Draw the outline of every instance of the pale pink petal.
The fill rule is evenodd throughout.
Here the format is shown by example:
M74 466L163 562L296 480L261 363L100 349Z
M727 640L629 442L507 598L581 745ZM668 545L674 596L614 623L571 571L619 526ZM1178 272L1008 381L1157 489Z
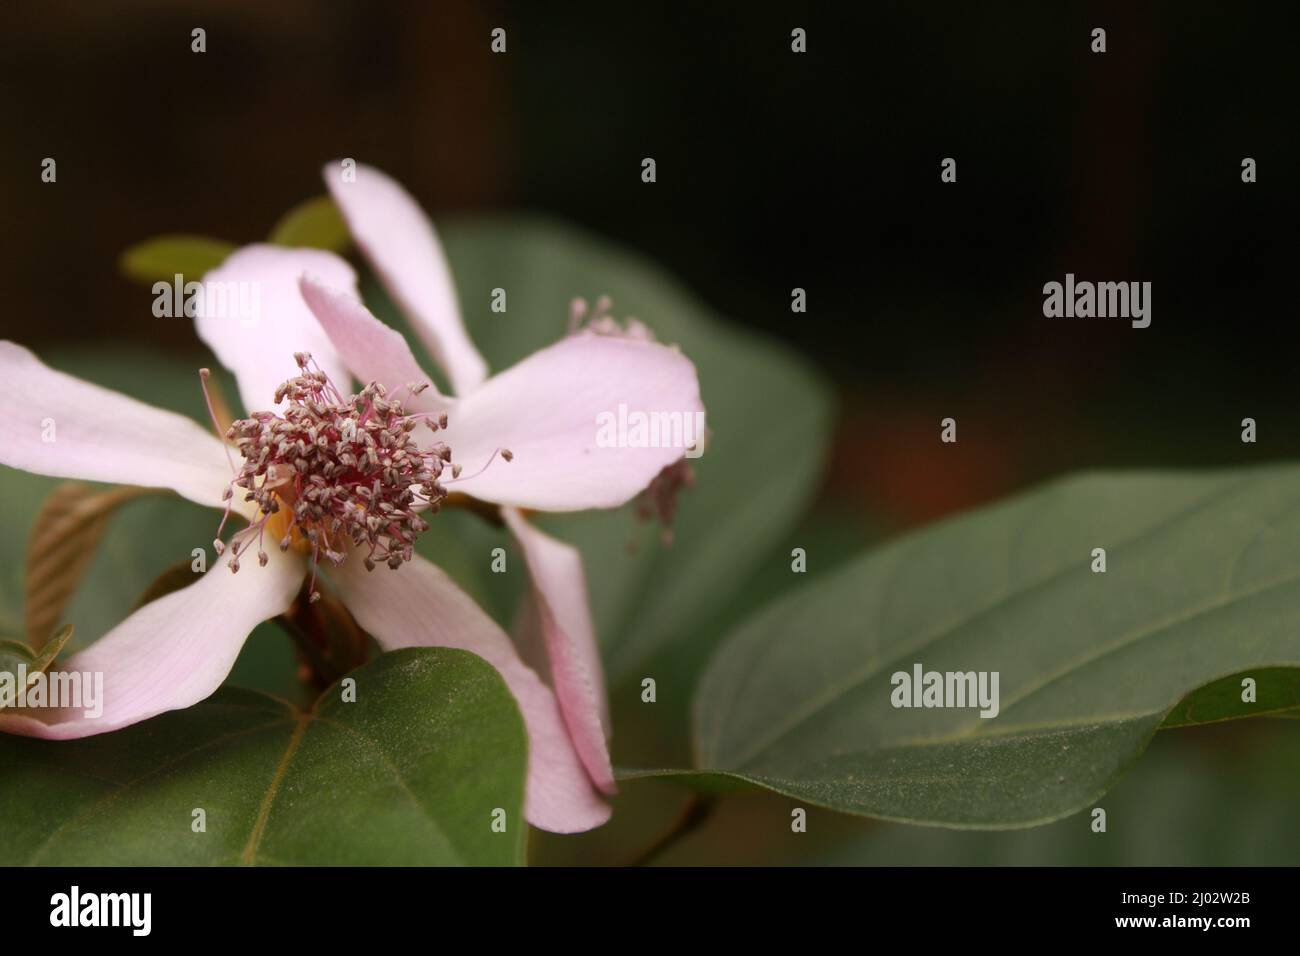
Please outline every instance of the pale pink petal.
M250 560L234 575L222 560L216 563L194 583L143 606L95 643L58 666L58 671L102 674L102 714L87 717L83 709L48 710L28 708L24 711L0 710L0 731L50 739L78 738L115 730L171 710L187 707L210 696L228 675L248 634L259 623L286 611L301 586L305 565L300 557L273 549L273 556L265 568Z
M210 346L222 364L235 373L246 412L275 409L274 394L280 383L299 374L293 353L308 352L342 392L348 393L350 382L345 367L302 298L297 280L305 273L311 273L333 287L357 294L355 271L346 261L327 251L252 244L236 251L203 279L206 291L196 325L199 336ZM247 308L228 305L214 292L224 288L226 303L247 302Z
M581 556L576 549L547 535L530 524L516 509L502 508L502 517L520 544L530 574L539 625L548 660L551 683L579 757L599 789L610 794L616 791L609 751L609 719L602 664L589 606L586 582Z
M0 343L0 464L48 476L171 489L197 503L218 507L232 474L220 440L191 419L146 404L47 367L29 350L8 341ZM193 387L198 391L201 385L196 367Z
M695 366L676 350L657 344L585 333L569 337L537 352L487 382L459 401L442 436L466 475L451 488L483 500L537 510L564 511L620 506L644 489L664 467L684 457L689 437L703 438L703 412ZM659 423L656 447L640 447L652 441L652 432L633 428L639 416ZM497 448L508 448L514 460L498 458L479 474Z
M336 161L323 168L324 179L349 228L353 238L395 302L436 361L448 375L455 393L463 395L484 381L488 367L470 339L462 321L452 278L434 227L414 198L395 180L373 167L357 165L354 181L344 181L342 165Z
M408 411L426 411L450 407L451 402L440 396L432 381L420 368L404 338L373 316L359 300L345 291L328 286L315 277L308 275L299 280L302 296L348 369L363 384L377 382L385 386L391 397L400 397ZM402 386L427 383L429 387L416 397L403 390Z
M473 652L497 669L516 699L529 735L529 761L525 813L530 824L555 832L577 832L597 827L608 820L611 810L597 794L573 746L554 695L519 658L508 636L442 571L419 555L396 570L381 565L371 572L366 571L356 551L343 565L329 572L343 600L361 626L387 650L416 646L457 648Z

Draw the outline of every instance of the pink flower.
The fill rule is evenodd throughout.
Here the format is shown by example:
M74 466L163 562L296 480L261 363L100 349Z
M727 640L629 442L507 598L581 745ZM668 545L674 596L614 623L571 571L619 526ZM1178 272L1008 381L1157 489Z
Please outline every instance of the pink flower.
M607 448L596 445L596 418L623 403L646 412L702 413L695 369L679 352L646 340L578 331L492 378L465 332L437 237L420 208L401 187L380 172L361 166L353 183L326 178L362 250L454 385L457 397L440 395L428 382L401 336L375 319L360 303L351 267L330 253L252 245L233 254L207 281L258 283L262 320L253 324L201 313L197 331L235 375L250 417L231 429L244 459L238 467L226 460L230 450L192 421L53 371L19 346L0 342L0 463L47 475L170 488L199 504L234 509L251 523L232 537L225 565L248 565L238 574L214 574L144 607L67 663L67 668L105 673L105 711L94 722L74 713L0 713L0 730L64 739L108 731L202 700L221 684L253 626L286 610L318 560L358 622L385 648L449 645L475 652L498 669L520 705L531 741L525 814L534 825L561 833L588 829L606 821L610 809L600 795L614 791L604 681L577 550L531 527L520 509L564 511L621 506L682 457L683 448ZM436 566L412 552L410 543L437 511L448 487L497 505L525 555L551 686L523 663L507 635ZM43 440L43 422L55 421L55 441ZM368 386L351 396L349 371Z

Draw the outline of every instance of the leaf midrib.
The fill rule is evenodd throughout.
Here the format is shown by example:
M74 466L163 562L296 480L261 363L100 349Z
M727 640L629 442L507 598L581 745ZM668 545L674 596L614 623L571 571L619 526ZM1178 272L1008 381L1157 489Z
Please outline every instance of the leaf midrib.
M310 720L310 715L305 713L299 715L285 750L276 768L260 806L248 839L240 855L240 865L252 865L256 857L271 809L292 758L300 746Z
M122 794L145 781L162 773L181 762L206 749L241 737L281 726L284 722L284 717L250 727L222 734L166 761L134 778L116 783L116 788L96 798L91 804L56 828L34 852L28 860L26 865L35 865L39 857L49 850L59 837L76 823L94 814L120 798Z

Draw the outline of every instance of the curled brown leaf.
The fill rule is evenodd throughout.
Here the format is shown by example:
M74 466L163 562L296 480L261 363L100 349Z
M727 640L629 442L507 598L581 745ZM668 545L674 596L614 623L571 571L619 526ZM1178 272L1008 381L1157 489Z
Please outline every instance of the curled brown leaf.
M103 490L78 482L67 482L58 486L46 499L36 517L28 542L26 561L24 608L25 633L29 644L39 651L58 624L77 585L88 568L113 512L126 501L160 490L126 486Z

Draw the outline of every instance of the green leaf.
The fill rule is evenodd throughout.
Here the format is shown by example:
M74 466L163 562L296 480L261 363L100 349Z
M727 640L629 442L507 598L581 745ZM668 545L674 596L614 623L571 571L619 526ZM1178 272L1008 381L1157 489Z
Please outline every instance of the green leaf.
M659 544L657 529L639 525L629 509L539 520L549 531L581 549L613 699L616 747L623 762L687 754L690 687L720 634L710 622L741 590L806 509L819 481L830 427L831 403L827 390L804 362L774 343L730 325L666 274L641 258L575 228L551 221L513 218L509 220L454 223L441 228L469 332L496 372L564 335L572 298L612 297L614 315L640 318L665 342L678 344L698 368L710 432L708 450L695 463L697 487L682 494L672 547ZM640 680L655 675L662 690L652 722L640 700ZM507 290L507 312L490 311L494 288ZM397 324L395 310L380 303L383 319Z
M66 624L44 641L39 652L34 656L32 663L38 670L43 671L49 668L63 648L69 641L74 631L73 625Z
M233 243L202 236L176 234L160 236L132 246L121 255L118 266L126 277L146 285L162 280L170 283L178 273L187 281L198 280L207 272L219 265L236 247Z
M804 866L1295 866L1300 848L1300 726L1293 720L1263 720L1208 726L1158 735L1136 766L1096 804L1106 811L1106 833L1093 832L1092 807L1045 826L1009 831L953 830L886 822L837 813L761 790L722 798L703 824L652 858L655 865ZM798 806L807 809L807 831L791 832L792 811ZM625 785L620 799L638 799L638 791L653 781Z
M0 673L11 675L12 684L5 686L8 682L0 683L0 709L10 706L16 698L19 668L25 666L28 676L27 685L41 670L34 666L36 654L25 644L14 640L5 639L0 641Z
M11 673L16 673L15 668L19 663L31 666L37 656L32 649L22 642L9 639L0 639L0 671Z
M5 672L15 676L14 687L16 688L19 665L25 666L28 686L41 673L47 670L70 638L74 630L72 625L65 625L44 642L39 652L35 652L26 644L11 640L0 640L0 672ZM13 699L0 693L0 708L11 705Z
M270 242L281 246L316 248L342 253L348 250L351 244L350 233L334 201L329 196L321 196L303 202L286 213L275 226L269 238Z
M1300 708L1300 670L1292 668L1259 668L1217 680L1195 691L1179 703L1166 717L1161 725L1161 730L1258 716L1286 716ZM1243 681L1248 678L1255 682L1257 695L1254 701L1243 701Z
M1276 669L1300 666L1300 468L1290 466L1195 474L1143 473L1086 476L1065 480L906 537L777 602L732 633L700 684L695 701L699 766L837 810L891 819L961 827L1007 827L1039 824L1073 813L1106 791L1140 754L1168 713L1191 692L1226 675L1250 674L1287 685L1260 692L1261 701L1285 700L1295 687L1293 674L1279 678ZM1001 713L985 720L975 710L894 708L891 675L917 664L938 672L998 671ZM1202 707L1184 711L1183 719L1220 719L1218 711ZM1107 551L1107 572L1092 573L1092 549Z
M109 734L72 741L45 741L0 735L1 865L199 865L203 864L366 865L518 864L527 828L521 815L527 747L522 719L505 684L488 664L470 653L446 649L409 649L385 655L355 672L356 702L343 702L339 684L326 691L309 713L267 695L226 688L200 704ZM506 833L492 832L493 813L505 811ZM193 832L196 809L204 810L206 832Z

